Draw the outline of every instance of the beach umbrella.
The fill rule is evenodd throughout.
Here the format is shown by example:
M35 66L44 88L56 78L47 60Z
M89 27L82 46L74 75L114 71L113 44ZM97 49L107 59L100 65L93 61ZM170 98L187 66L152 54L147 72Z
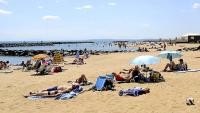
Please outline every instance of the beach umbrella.
M158 55L159 57L169 59L171 62L172 60L172 59L176 58L180 58L182 56L181 52L177 51L164 51L162 52Z
M80 54L79 51L77 51L75 57L75 58L79 59L80 58Z
M32 60L39 60L47 58L49 58L49 56L45 54L39 54L34 56L33 55Z
M141 65L146 64L144 65L156 64L160 62L160 59L158 57L147 55L143 56L141 56L137 57L130 62L130 64Z

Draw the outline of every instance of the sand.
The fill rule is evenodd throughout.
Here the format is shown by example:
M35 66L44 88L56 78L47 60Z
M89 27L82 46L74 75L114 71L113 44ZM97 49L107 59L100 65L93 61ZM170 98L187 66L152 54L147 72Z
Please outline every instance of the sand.
M0 73L0 113L46 113L44 112L53 113L121 113L200 113L200 72L181 73L167 72L161 72L167 82L155 83L141 84L135 83L115 84L116 88L116 91L109 91L97 92L90 91L79 95L75 98L70 100L59 101L51 99L33 100L29 100L23 97L23 95L27 95L30 91L39 91L48 87L56 85L61 85L66 83L67 81L74 80L80 76L83 72L91 82L95 83L96 79L99 75L107 74L113 72L118 72L125 68L129 68L133 66L128 63L129 61L137 56L144 55L157 55L160 53L156 51L147 52L120 53L106 54L102 55L92 56L86 60L86 65L77 66L75 65L65 65L64 68L68 69L63 72L47 76L31 76L31 74L34 74L34 71L28 72L23 72L19 70L8 74ZM152 90L149 94L138 96L140 97L124 96L122 97L118 96L118 91L121 89L125 89L135 87L135 86L144 87L148 87ZM190 68L200 68L200 51L194 52L183 52L183 58L188 64ZM153 65L149 66L155 69L159 71L163 70L164 66L169 60L162 59L160 64ZM173 50L180 48L187 47L193 47L199 45L184 44L166 48L168 49ZM195 106L187 106L185 103L185 99L188 97L193 97L195 101ZM72 61L72 58L66 58L67 61ZM178 62L178 59L175 59L175 62Z

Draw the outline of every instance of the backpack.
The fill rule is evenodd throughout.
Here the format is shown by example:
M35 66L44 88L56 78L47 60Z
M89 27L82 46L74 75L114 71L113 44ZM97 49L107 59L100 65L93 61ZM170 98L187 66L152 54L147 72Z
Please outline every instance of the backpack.
M53 72L57 73L58 72L62 72L62 69L59 65L58 67L54 67L54 68Z

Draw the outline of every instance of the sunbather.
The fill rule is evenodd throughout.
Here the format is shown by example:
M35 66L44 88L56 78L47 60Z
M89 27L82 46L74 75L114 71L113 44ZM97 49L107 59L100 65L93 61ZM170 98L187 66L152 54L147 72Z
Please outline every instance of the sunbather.
M116 78L122 81L123 80L129 82L131 81L129 80L135 80L135 82L139 82L140 80L144 79L144 77L140 72L139 66L135 66L135 68L132 68L128 70L124 70L129 72L120 72L120 74L116 75L118 74L114 73L114 76L116 76ZM121 73L128 74L126 77L124 77L120 75Z
M170 70L171 71L182 71L187 70L188 67L186 63L183 62L183 59L180 59L179 62L179 64L175 64L173 61L169 61L171 62L166 65L164 70L162 71L167 71L168 67Z
M120 90L119 92L119 96L128 95L134 96L138 96L143 94L150 93L150 89L148 88L134 87L135 88L124 90Z
M46 95L51 96L56 96L63 93L68 93L77 88L79 88L79 84L74 84L76 83L72 84L68 84L60 86L56 86L43 90L40 92L32 92L28 93L31 94L28 96L48 96Z
M117 74L114 72L112 73L116 80L117 81L124 81L129 82L130 80L130 75L128 75L124 77L124 76L120 74Z
M9 66L8 67L9 61L3 62L5 61L0 61L0 70L3 69L7 69Z

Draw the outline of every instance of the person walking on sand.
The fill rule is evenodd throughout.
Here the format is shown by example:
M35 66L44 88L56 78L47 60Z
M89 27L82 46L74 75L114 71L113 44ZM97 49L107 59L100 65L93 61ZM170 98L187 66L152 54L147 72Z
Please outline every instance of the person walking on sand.
M166 49L166 44L165 41L163 46L164 52Z

